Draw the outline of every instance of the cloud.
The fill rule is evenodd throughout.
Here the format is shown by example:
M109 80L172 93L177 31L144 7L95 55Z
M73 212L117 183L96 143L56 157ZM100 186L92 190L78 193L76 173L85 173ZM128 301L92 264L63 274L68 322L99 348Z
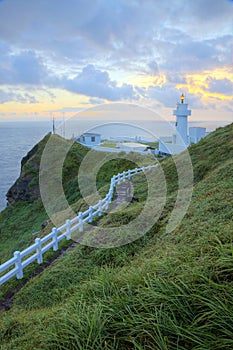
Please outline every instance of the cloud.
M174 45L172 49L169 51L165 61L161 64L161 68L171 72L173 71L180 72L193 72L202 71L206 69L213 69L223 65L231 65L230 53L232 49L232 41L230 36L223 36L222 38L216 39L197 41L190 38ZM223 48L223 43L225 44Z
M151 86L147 89L146 93L146 97L158 101L168 108L172 108L175 107L175 102L179 100L179 97L183 91L180 91L182 90L176 88L174 84L168 83L165 84L161 86ZM188 94L185 94L192 108L199 108L203 107L203 105L201 101L201 96L198 96L190 93L186 93Z
M90 104L97 105L105 103L104 102L104 100L99 98L90 98L89 101Z
M1 90L0 91L0 103L3 104L12 100L15 99L16 96L17 95L11 92L8 92Z
M27 93L16 93L10 90L6 90L0 89L0 103L3 104L12 101L19 102L24 104L28 103L31 104L36 103L38 102L35 97Z
M16 82L23 84L35 84L39 85L43 83L47 74L47 70L43 64L42 60L38 57L36 55L33 51L26 51L12 58L12 66L15 77Z
M149 70L150 68L150 73L154 75L157 75L159 71L158 65L156 61L152 60L154 61L149 62L148 64Z
M60 109L47 110L45 111L46 113L50 112L59 113L76 113L81 111L82 109L83 111L83 108L77 107L64 107Z
M147 91L147 95L148 97L156 100L163 104L165 107L169 107L170 108L174 107L174 101L177 101L180 94L180 90L176 89L174 85L170 84L165 84L162 86L150 86Z
M165 60L166 53L161 49L169 43L178 43L185 40L187 36L193 38L198 33L199 40L209 37L209 33L218 38L221 24L225 32L227 27L231 33L231 5L227 1L209 0L184 1L174 0L170 2L157 0L138 0L120 1L110 0L106 1L100 0L69 0L65 1L49 0L32 1L24 0L3 1L0 16L0 30L2 39L16 46L27 49L39 50L57 61L82 63L86 59L90 63L96 63L100 57L104 58L124 57L130 60L136 60L147 57L149 63L155 54L162 55L162 59Z
M0 84L8 85L17 84L22 84L39 85L43 83L47 79L48 73L47 69L43 63L41 58L36 55L34 51L23 51L18 54L8 53L8 57L6 54L3 58L0 63Z
M200 38L217 37L221 33L226 33L226 28L230 34L230 22L232 22L232 5L229 1L225 0L209 0L181 1L177 0L176 3L176 18L174 15L174 21L173 23L176 28L185 28L185 32L191 36L195 38L199 37Z
M194 16L200 20L198 21L205 22L210 22L214 21L215 23L221 21L222 19L226 19L233 15L229 13L232 9L229 4L226 0L222 1L214 0L196 0L192 2L191 6L193 13Z
M118 87L116 82L111 80L107 72L95 69L94 65L88 65L82 69L82 71L77 76L72 79L66 79L62 82L63 88L74 93L81 94L93 97L104 99L111 101L123 100L128 99L136 99L137 97L133 88L132 85L124 84Z
M81 94L100 99L113 101L130 99L136 99L137 97L132 85L126 84L118 86L116 81L111 80L107 71L103 71L95 68L94 65L88 65L83 68L79 74L72 78L68 78L67 76L60 77L49 71L44 62L43 59L34 52L30 50L31 51L23 51L16 54L9 51L5 56L0 63L0 84L10 86L12 85L25 86L26 90L30 86L34 88L43 88L43 86L61 88L74 93ZM34 103L33 99L25 95L22 102L26 100L32 103ZM7 95L13 98L16 95ZM55 97L51 92L50 97ZM45 90L49 93L49 89Z
M185 76L183 75L185 74L179 73L180 74L174 73L168 73L166 76L168 82L176 84L187 84L187 80Z
M16 85L25 88L47 88L58 88L88 96L95 104L96 99L113 101L138 99L138 95L146 98L151 95L166 105L172 105L179 94L175 88L175 84L186 84L185 73L194 73L232 65L232 3L226 0L165 1L157 0L107 0L69 0L65 1L49 0L32 1L24 0L1 1L0 21L0 31L1 35L0 48L0 84L12 86ZM164 86L146 88L134 87L127 82L127 77L139 74L158 75L158 68L167 78L167 82ZM217 82L211 81L209 89L226 89L226 82L216 87ZM197 105L201 102L198 95L195 101L193 94L193 101ZM121 83L117 82L118 76ZM29 101L29 97L23 97Z
M225 95L232 96L233 92L233 83L231 80L224 78L226 79L218 79L210 77L209 76L206 80L206 81L208 84L208 88L207 90L214 93L217 93Z

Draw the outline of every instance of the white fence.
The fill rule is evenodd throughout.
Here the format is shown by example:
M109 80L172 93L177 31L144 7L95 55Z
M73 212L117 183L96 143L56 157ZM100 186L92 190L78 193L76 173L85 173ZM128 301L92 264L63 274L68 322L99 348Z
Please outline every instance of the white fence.
M132 176L150 169L156 167L156 165L150 165L150 166L129 170L117 175L114 175L111 180L109 191L105 198L101 200L94 206L90 206L89 209L83 212L79 212L77 216L71 220L67 219L65 224L58 228L54 227L49 234L42 238L36 238L34 244L22 251L15 251L13 257L0 266L0 285L1 285L10 279L15 276L19 279L23 278L23 269L36 260L39 265L43 262L43 254L52 248L56 252L58 249L58 244L62 239L71 240L71 234L78 229L80 233L83 232L84 224L88 222L91 223L95 216L101 216L103 211L107 209L112 200L115 186L126 180L130 180Z

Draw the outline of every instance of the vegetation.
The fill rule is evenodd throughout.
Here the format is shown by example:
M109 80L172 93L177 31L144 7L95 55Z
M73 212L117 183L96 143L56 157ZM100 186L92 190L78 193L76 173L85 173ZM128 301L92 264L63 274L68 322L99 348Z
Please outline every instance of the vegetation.
M117 148L117 142L109 141L106 140L106 141L101 142L101 146L100 144L101 147L113 148Z
M233 164L233 124L223 128L219 128L196 145L192 145L189 149L194 171L194 189L192 201L185 217L180 225L172 233L167 233L165 228L175 201L177 192L177 175L172 157L160 162L165 174L168 188L167 201L158 221L147 234L131 243L117 248L103 249L78 245L56 261L53 265L31 280L15 295L13 308L2 313L1 324L1 349L115 349L123 350L130 349L188 350L233 349L233 298L232 294L233 280L232 208ZM139 200L128 205L124 212L114 212L98 221L100 226L112 225L117 228L127 223L141 211L147 196L147 184L144 174L134 179L135 194ZM19 203L12 209L8 208L0 216L6 220L1 225L2 231L9 224L10 210L12 222L20 214L20 210L26 211L26 204ZM101 186L109 179L111 169L116 170L110 162L98 176ZM31 228L30 215L32 208L28 205L28 213L25 217L25 227ZM38 205L38 224L43 212L39 201L31 205ZM66 181L74 181L67 175ZM4 241L10 237L5 234ZM119 170L119 163L114 164Z
M155 142L147 142L147 145L152 148L157 149L159 144L159 142L157 141L153 141Z

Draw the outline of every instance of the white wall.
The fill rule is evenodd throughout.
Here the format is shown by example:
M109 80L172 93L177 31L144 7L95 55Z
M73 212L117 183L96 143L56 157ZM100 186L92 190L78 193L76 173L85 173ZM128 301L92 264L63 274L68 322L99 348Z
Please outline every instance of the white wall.
M169 154L173 155L178 154L184 151L186 148L185 144L180 144L166 143L159 141L159 152L167 154Z
M101 135L93 134L94 135L90 134L83 134L85 135L81 135L79 141L80 143L89 147L92 147L100 144L101 142Z
M200 127L190 127L189 130L189 134L190 142L193 143L197 143L203 138L206 136L206 128Z

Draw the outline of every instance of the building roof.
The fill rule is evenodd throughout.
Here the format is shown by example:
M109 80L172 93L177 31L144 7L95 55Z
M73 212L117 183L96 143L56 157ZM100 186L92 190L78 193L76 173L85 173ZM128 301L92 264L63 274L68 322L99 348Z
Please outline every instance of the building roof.
M85 133L84 133L81 135L79 136L101 136L101 134L97 133L87 132Z
M143 147L148 147L148 145L140 143L132 142L125 142L121 144L121 145L132 148Z

